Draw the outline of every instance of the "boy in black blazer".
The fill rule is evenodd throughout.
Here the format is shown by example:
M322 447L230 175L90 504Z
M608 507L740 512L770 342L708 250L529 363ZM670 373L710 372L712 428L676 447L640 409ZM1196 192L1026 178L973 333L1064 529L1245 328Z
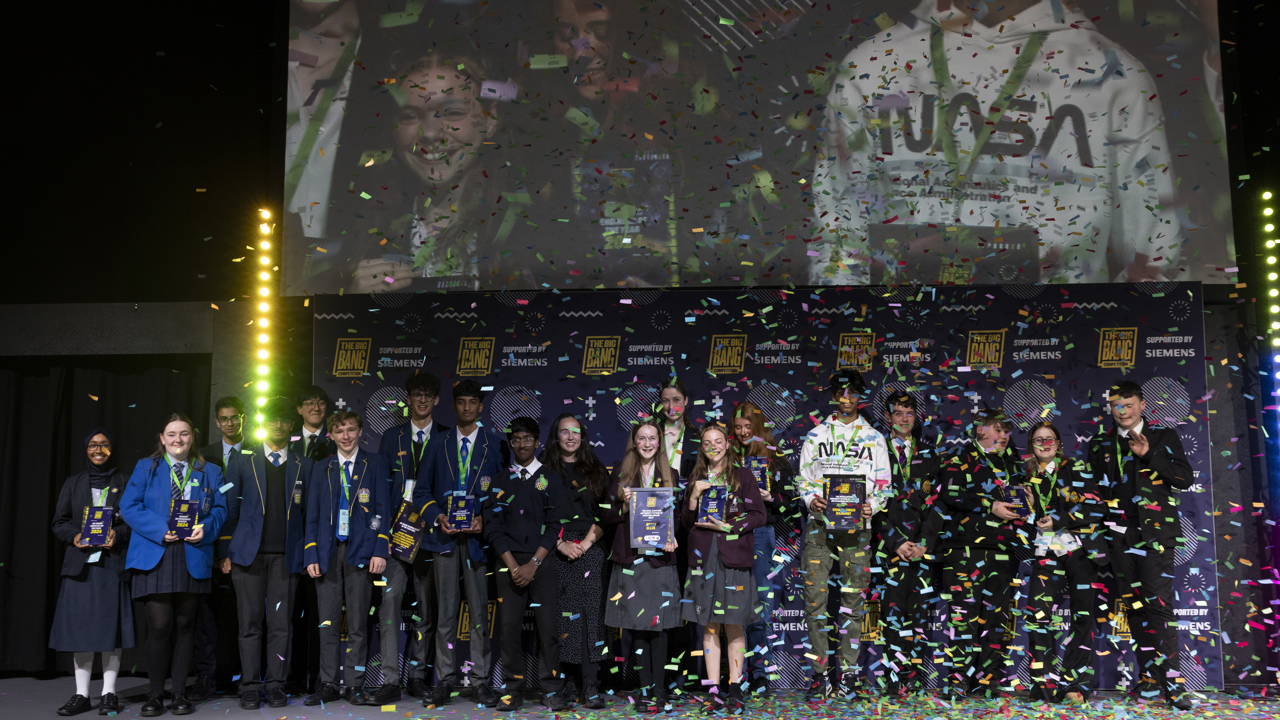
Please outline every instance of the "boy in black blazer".
M1146 406L1141 386L1131 381L1119 381L1109 391L1109 405L1115 427L1090 441L1089 464L1110 511L1108 519L1111 564L1119 587L1120 599L1128 605L1130 625L1137 646L1138 674L1149 677L1136 687L1140 694L1154 696L1158 691L1174 709L1191 710L1193 706L1182 685L1173 598L1174 555L1181 537L1178 507L1179 492L1191 487L1194 477L1176 429L1150 426L1143 417Z
M270 399L262 408L267 434L265 442L231 457L226 477L235 487L227 493L229 518L217 541L222 573L230 573L234 585L238 619L241 668L240 708L258 710L265 690L269 707L278 708L288 704L284 688L291 654L292 614L298 577L303 568L303 540L306 523L306 494L312 470L312 460L287 450L295 414L288 398L279 397ZM266 676L261 673L265 628Z

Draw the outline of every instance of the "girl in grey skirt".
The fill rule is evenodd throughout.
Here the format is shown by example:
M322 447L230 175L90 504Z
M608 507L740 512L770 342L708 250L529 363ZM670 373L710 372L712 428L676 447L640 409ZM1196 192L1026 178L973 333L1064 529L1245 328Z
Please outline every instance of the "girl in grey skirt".
M664 435L657 419L651 418L632 427L624 457L613 472L606 503L602 508L602 521L620 526L615 533L612 549L613 570L606 596L605 625L629 631L632 641L632 665L639 671L641 686L633 702L636 712L650 712L666 708L668 700L664 669L668 656L667 631L681 624L679 583L674 552L677 548L674 506L669 512L669 523L665 529L655 528L653 533L633 537L630 506L635 489L666 488L666 495L652 498L657 503L674 504L676 479L664 447Z
M688 539L689 575L684 591L682 619L703 625L703 657L710 694L705 714L741 712L745 644L744 626L758 620L756 586L753 575L754 557L754 529L764 524L766 516L759 488L750 472L742 466L724 427L710 423L702 429L699 454L686 487L686 497L681 503L681 523L690 529ZM719 628L725 626L728 644L730 682L726 693L720 693L720 649ZM720 511L713 517L704 515L714 497Z

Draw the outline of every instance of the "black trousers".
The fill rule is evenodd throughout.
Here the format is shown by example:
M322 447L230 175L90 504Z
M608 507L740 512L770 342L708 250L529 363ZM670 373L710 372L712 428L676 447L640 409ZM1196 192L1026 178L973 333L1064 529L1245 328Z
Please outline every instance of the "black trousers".
M145 596L144 603L147 624L146 655L151 697L163 694L165 680L171 678L174 695L185 695L185 687L193 662L194 629L199 595L192 593L156 593Z
M239 633L239 650L242 672L239 690L243 692L268 690L282 688L288 674L289 660L291 656L292 612L298 576L287 571L284 553L259 553L248 567L233 565L231 573L236 592ZM261 673L265 628L266 670L265 678Z
M1131 538L1118 538L1112 535L1111 565L1117 580L1119 599L1127 605L1130 630L1138 661L1138 675L1151 677L1165 695L1175 695L1183 692L1175 619L1172 606L1173 600L1174 552L1172 545L1159 549Z
M317 688L319 677L319 622L315 619L319 617L316 584L304 573L302 582L297 584L292 622L293 627L292 640L292 661L289 666L288 683L293 692L303 691L308 692Z
M1092 689L1094 677L1092 662L1094 637L1097 632L1098 610L1096 606L1097 591L1091 585L1097 581L1098 568L1082 548L1062 557L1052 556L1033 558L1026 612L1031 664L1030 671L1033 684L1041 684L1050 689L1054 687ZM1053 632L1058 595L1064 587L1068 590L1070 606L1069 640ZM1052 659L1059 645L1064 646L1061 678L1053 677Z
M435 599L434 576L434 564L423 559L431 554L422 550L412 565L395 558L388 558L386 571L383 576L387 586L380 588L379 633L384 683L388 685L401 685L401 674L398 660L400 653L399 639L404 595L412 579L416 602L410 610L413 621L409 624L405 648L408 664L405 674L410 678L427 679L427 660L428 648L434 649L437 609Z
M371 606L373 577L367 569L351 565L347 561L348 542L336 542L326 573L315 581L319 607L320 639L320 679L322 683L337 684L339 664L345 665L344 683L347 688L363 689L365 669L368 657L367 636L367 623ZM339 658L339 639L344 606L346 611L348 640L345 657Z
M936 562L904 561L894 554L885 559L880 615L884 631L886 673L883 677L884 682L904 684L914 683L922 687L927 680L923 670L933 662L933 649L928 641L928 625L931 607L939 600L939 594L935 586L937 571Z
M1012 635L1012 582L1016 573L1016 566L1009 551L966 547L949 549L944 554L945 579L943 593L949 596L949 632L952 636L948 642L951 653L948 671L950 681L964 687L996 688L1005 685L1005 676L1012 668L1006 668L1007 647Z
M540 659L539 666L539 679L544 695L563 693L564 681L559 658L557 579L556 555L552 553L546 557L529 585L520 588L514 581L510 572L502 571L497 573L497 586L499 598L501 662L503 674L503 686L507 693L518 692L527 671L522 644L523 621L526 610L532 602L538 606L533 608ZM523 565L531 560L533 553L513 553L516 563Z

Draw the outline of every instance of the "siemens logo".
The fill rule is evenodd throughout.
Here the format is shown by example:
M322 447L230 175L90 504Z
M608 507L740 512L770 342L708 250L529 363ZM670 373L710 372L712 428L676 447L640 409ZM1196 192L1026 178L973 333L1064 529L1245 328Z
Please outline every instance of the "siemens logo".
M548 360L545 358L504 358L501 362L501 367L544 367L548 365Z
M1061 352L1057 351L1039 351L1024 350L1015 352L1013 356L1015 360L1061 360Z
M392 359L384 357L379 359L378 367L383 368L420 368L424 366L424 359Z
M902 362L918 363L931 361L932 357L932 353L921 353L899 354L890 353L881 355L882 361L886 364Z
M628 366L651 366L655 365L670 366L674 365L674 357L650 356L640 356L638 357L628 357L626 361Z
M1196 352L1192 349L1165 349L1149 349L1145 350L1145 357L1150 358L1173 357L1194 357Z
M759 364L802 364L802 357L798 355L785 355L783 354L771 355L758 354L752 357L754 363Z

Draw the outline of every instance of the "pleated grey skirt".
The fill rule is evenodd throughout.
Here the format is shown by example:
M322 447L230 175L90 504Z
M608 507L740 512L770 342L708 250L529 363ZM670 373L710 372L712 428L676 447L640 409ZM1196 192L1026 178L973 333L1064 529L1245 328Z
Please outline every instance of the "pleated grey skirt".
M673 565L665 567L653 567L647 560L629 566L614 563L605 604L605 625L630 630L669 630L682 624L679 582L677 568Z
M682 603L682 617L685 621L702 625L717 623L736 625L748 625L760 619L755 609L758 602L756 585L753 570L728 567L721 562L718 548L719 536L713 537L708 557L703 560L701 571L690 567L683 598L692 602Z
M79 575L62 577L49 643L50 649L67 652L109 652L118 648L133 648L136 643L130 582L100 562L91 564L85 563Z
M172 593L196 593L205 594L211 592L211 578L197 579L192 577L186 562L186 542L179 541L166 544L164 554L156 566L149 570L135 570L132 585L132 596L139 599L151 594Z

